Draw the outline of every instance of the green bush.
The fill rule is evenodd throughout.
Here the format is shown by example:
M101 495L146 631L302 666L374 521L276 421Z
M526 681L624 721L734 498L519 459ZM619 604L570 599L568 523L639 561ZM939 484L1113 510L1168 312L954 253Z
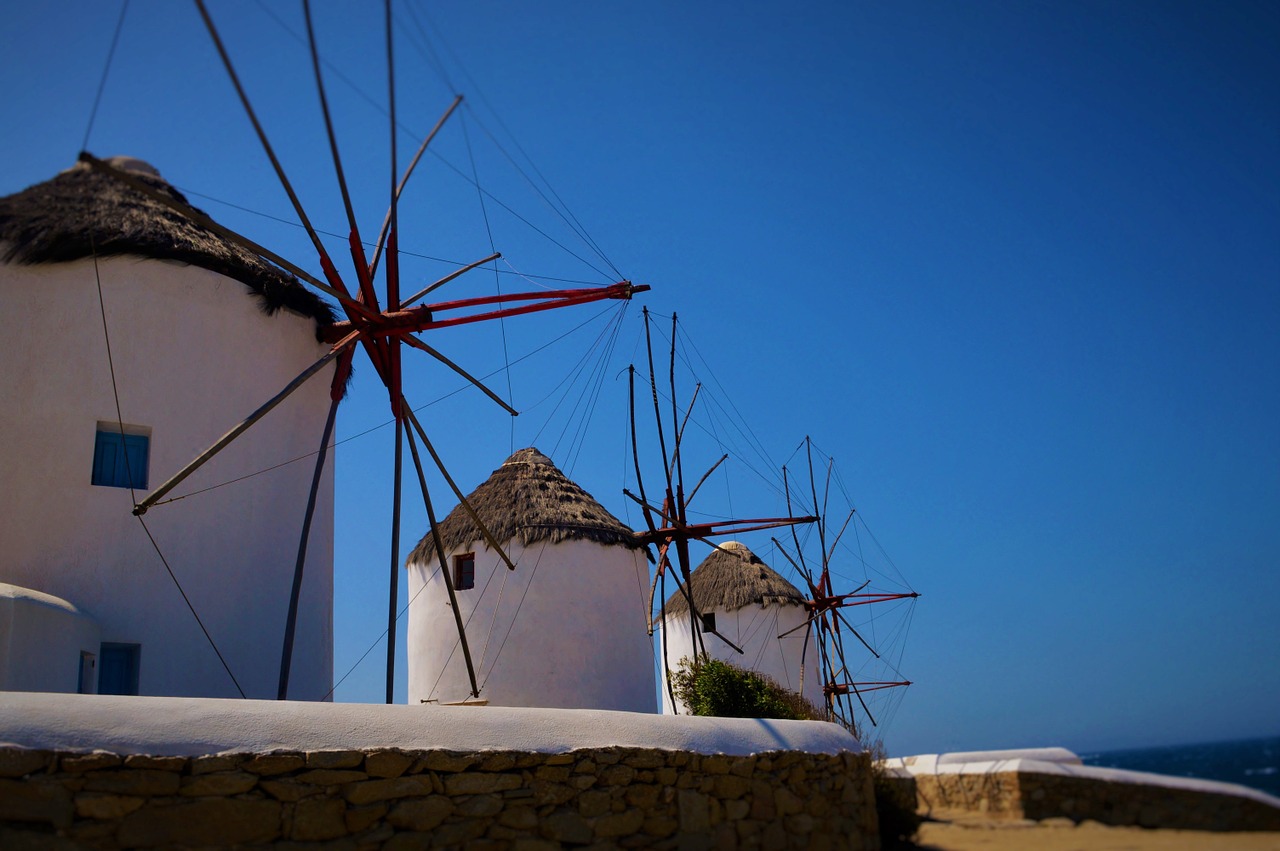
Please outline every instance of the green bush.
M825 713L800 696L765 676L704 655L693 660L684 657L670 677L675 695L692 715L800 720L825 720Z

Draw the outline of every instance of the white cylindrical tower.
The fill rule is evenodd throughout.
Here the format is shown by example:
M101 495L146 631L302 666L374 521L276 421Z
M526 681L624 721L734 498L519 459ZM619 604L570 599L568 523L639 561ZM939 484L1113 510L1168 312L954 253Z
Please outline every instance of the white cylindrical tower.
M481 690L480 699L494 705L656 711L654 657L646 628L648 575L644 549L629 529L533 447L516 452L466 499L517 567L512 572L486 543L472 516L459 504L440 525L440 534ZM434 539L430 531L409 556L408 703L454 703L470 700L470 685Z
M82 164L0 201L0 451L0 478L7 496L0 517L0 581L64 599L99 626L98 691L173 696L239 696L203 630L207 630L248 697L275 698L284 629L302 521L313 472L308 462L278 466L317 450L328 411L330 366L172 492L187 499L153 508L140 523L132 507L277 392L328 349L317 341L317 327L333 321L329 308L279 269L191 220L186 200L144 162L118 159L112 162L176 203L178 211ZM325 698L332 680L332 473L325 471L308 549L289 695L303 700ZM80 652L49 660L75 684Z
M804 605L805 597L798 589L757 557L749 548L738 542L723 543L691 572L690 583L694 605L702 619L700 624L704 648L709 656L763 674L786 688L798 692L820 709L824 704L818 649L811 644L805 653L808 612ZM689 603L678 589L664 602L665 620L661 614L655 619L657 646L665 649L668 670L675 671L682 659L696 656ZM662 690L663 713L687 712L683 705L673 706L665 681Z

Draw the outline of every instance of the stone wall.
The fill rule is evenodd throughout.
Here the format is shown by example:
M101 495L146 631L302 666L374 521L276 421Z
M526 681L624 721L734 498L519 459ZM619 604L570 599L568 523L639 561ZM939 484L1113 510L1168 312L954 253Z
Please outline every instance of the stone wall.
M469 849L534 849L589 845L595 848L729 848L878 849L869 757L854 753L826 754L785 751L742 756L611 746L558 753L379 749L336 751L241 753L200 756L153 756L0 748L0 847L156 847L299 842L334 848L465 847Z
M1096 778L1022 771L923 774L915 775L919 805L936 816L958 812L983 814L991 818L1034 819L1066 817L1076 821L1092 820L1111 825L1136 825L1144 827L1222 831L1234 830L1271 831L1280 830L1280 809L1246 796L1216 793L1209 790L1126 782L1112 782Z

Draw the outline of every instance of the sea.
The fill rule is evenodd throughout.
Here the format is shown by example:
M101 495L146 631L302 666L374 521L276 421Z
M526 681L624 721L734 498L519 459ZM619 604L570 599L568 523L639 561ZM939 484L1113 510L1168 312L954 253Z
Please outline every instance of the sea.
M1086 765L1117 768L1229 782L1257 789L1280 798L1280 736L1266 738L1101 752L1079 755Z

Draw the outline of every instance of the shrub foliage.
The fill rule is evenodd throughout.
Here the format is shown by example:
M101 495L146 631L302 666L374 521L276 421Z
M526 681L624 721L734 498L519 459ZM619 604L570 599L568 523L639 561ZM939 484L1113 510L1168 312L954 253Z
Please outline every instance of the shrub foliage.
M826 714L798 694L787 689L766 676L705 655L693 660L684 657L670 677L676 697L693 715L801 720L825 720Z

